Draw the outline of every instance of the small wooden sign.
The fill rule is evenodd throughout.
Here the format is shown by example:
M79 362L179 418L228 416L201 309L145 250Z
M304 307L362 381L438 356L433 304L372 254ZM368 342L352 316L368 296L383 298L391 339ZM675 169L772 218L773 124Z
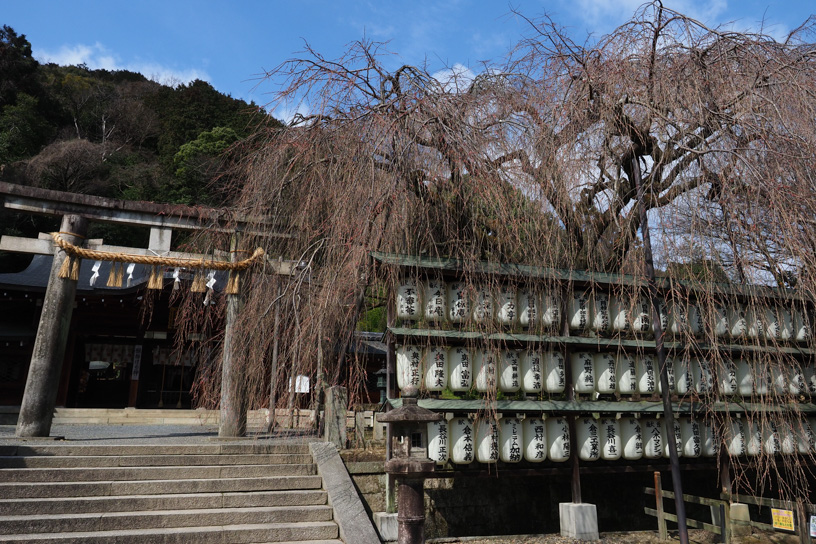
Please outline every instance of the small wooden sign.
M790 531L795 531L794 527L793 512L789 510L776 509L772 509L772 524L775 529Z

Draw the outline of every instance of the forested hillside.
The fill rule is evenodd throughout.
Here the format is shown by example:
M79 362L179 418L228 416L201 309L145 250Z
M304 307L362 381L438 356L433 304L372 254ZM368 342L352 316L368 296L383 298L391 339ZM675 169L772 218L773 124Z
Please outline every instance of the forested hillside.
M24 35L5 25L0 30L0 180L45 188L111 197L173 203L217 205L223 203L225 196L220 189L226 184L229 162L240 159L240 154L224 152L262 125L275 126L281 125L256 105L220 93L208 83L200 80L174 86L159 84L138 73L126 71L91 70L86 66L61 66L39 63L32 55L31 45ZM2 232L8 234L31 235L48 227L40 220L4 213L0 221ZM121 238L129 235L109 228L96 234ZM0 266L9 259L0 255Z

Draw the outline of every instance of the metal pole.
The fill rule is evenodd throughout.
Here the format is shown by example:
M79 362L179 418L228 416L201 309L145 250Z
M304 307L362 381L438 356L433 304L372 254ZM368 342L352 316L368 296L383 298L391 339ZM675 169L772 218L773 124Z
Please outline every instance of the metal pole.
M678 524L680 544L689 544L685 507L682 497L683 493L678 454L676 449L675 426L675 420L669 390L669 383L666 364L666 353L663 337L662 325L660 320L658 291L656 282L647 211L643 201L644 195L640 166L636 153L632 160L631 169L636 187L644 250L644 267L647 280L649 297L652 309L652 320L661 379L663 409L668 438L667 437Z
M75 299L77 281L59 278L60 269L67 253L58 247L54 254L54 258L44 299L22 402L16 429L16 437L47 437L50 433L60 376L68 340L68 336ZM63 240L75 245L81 243L87 233L87 220L83 217L75 215L65 215L62 220L60 234Z

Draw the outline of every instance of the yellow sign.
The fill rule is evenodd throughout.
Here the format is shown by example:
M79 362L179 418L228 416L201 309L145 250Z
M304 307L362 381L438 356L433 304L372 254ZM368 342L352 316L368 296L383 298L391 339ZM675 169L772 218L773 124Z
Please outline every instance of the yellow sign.
M771 509L773 522L772 522L774 529L777 529L790 531L794 531L793 512L789 510L775 509Z

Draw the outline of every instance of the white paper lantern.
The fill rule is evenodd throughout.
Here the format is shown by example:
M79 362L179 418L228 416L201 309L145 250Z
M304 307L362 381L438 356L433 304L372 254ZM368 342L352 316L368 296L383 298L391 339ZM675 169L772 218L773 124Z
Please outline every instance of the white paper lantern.
M720 442L720 435L712 419L706 419L699 423L703 437L702 444L702 456L705 457L712 458L717 456L719 452Z
M816 366L811 364L807 364L804 368L805 382L807 386L809 395L816 395Z
M700 313L694 304L688 304L684 302L674 301L671 306L671 312L669 313L668 328L667 332L672 335L677 336L687 334L695 336L699 335L702 331L702 322Z
M790 369L789 367L783 367L778 364L771 364L769 370L770 387L775 395L785 395L788 391L788 376Z
M421 284L414 280L410 279L406 279L397 287L397 318L407 320L418 320L422 314L421 295Z
M453 323L460 323L464 322L468 319L470 312L470 306L467 293L467 283L455 281L447 284L447 297L448 319Z
M475 447L474 426L472 421L468 418L461 417L452 419L449 424L451 444L451 460L456 464L468 464L474 461L475 457Z
M425 283L424 296L424 313L425 319L431 322L439 322L444 320L446 316L446 296L447 296L445 283L440 280L430 279Z
M540 318L542 326L547 329L557 329L560 325L561 317L560 312L561 312L558 298L550 294L544 294L541 298Z
M683 457L683 446L680 421L676 418L674 420L674 430L675 446L678 457ZM663 456L665 459L670 457L669 449L670 445L668 438L671 434L668 429L668 420L662 419L665 435L664 435L667 439L664 443Z
M675 378L674 365L675 358L671 355L667 355L665 360L667 379L669 386L669 394L676 394L677 390ZM659 362L657 367L658 375L658 390L662 393L662 382L660 381L659 368ZM657 362L657 356L656 359Z
M494 307L493 298L488 288L484 287L476 291L473 309L473 320L477 323L487 323L493 321Z
M790 366L787 369L787 374L786 378L788 387L788 392L793 395L804 395L808 394L808 389L804 369L798 362L792 362Z
M482 393L495 392L497 388L497 374L499 353L491 349L476 349L474 370L475 374L475 386L477 391Z
M663 454L665 439L665 433L662 420L651 418L644 418L640 420L643 433L643 457L649 459L654 459L661 458Z
M518 310L517 291L515 286L507 285L503 285L499 287L497 299L497 319L500 324L504 326L511 326L515 324L518 318Z
M513 350L503 350L502 354L501 369L499 380L499 390L506 393L511 393L516 392L520 389L521 385L519 363L519 355L517 351Z
M765 335L764 308L749 306L746 310L747 337L753 339L763 338Z
M611 296L609 301L611 329L613 332L624 333L631 331L632 323L630 317L630 298L624 295L620 296Z
M793 423L796 432L797 446L797 452L803 455L806 455L816 451L816 418L807 418L801 417Z
M635 302L635 307L630 313L630 317L632 324L632 331L639 335L649 335L653 333L653 328L651 316L652 312L651 304L648 298L644 297L638 297Z
M740 358L735 361L736 370L737 392L740 396L748 397L753 394L754 378L750 363L746 359Z
M570 354L573 383L575 393L584 394L593 393L595 390L595 383L593 369L593 355L588 352L574 352Z
M620 426L623 451L623 458L629 460L640 460L643 456L643 435L639 419L632 417L624 417L619 421Z
M605 293L595 292L591 297L589 328L594 331L599 332L605 332L609 330L611 324L610 319L609 296Z
M720 394L725 395L734 395L738 394L738 389L736 363L728 356L724 357L722 366L719 370L718 375L718 389Z
M674 358L673 362L675 381L675 388L678 395L686 395L695 391L693 372L688 358L684 356L680 358Z
M617 460L621 458L622 452L622 438L619 424L615 418L601 418L599 421L599 431L601 443L601 458L605 460Z
M550 460L556 462L563 462L569 459L570 453L570 441L569 426L567 420L562 417L550 417L545 420L546 426L546 437L548 445L547 455Z
M519 309L518 319L519 325L525 328L529 328L533 327L537 324L539 312L539 307L538 298L534 290L528 288L519 290L518 296L518 311Z
M576 443L579 459L586 461L594 461L600 458L600 448L601 446L597 419L589 417L579 417L576 422Z
M518 418L512 417L505 417L500 419L499 424L500 460L506 463L516 463L521 461L523 454L522 449L524 445L523 430L522 422Z
M727 426L727 430L725 434L725 445L729 455L734 456L742 456L746 455L746 438L744 426L741 419L731 419Z
M570 330L581 331L586 330L589 325L589 302L587 294L575 292L569 300L568 309L568 320Z
M596 391L601 394L613 394L616 390L616 358L614 354L606 352L604 353L596 353L593 357L594 370L596 385Z
M702 358L692 358L690 366L692 368L695 391L700 394L708 394L714 392L714 379L710 364L708 361Z
M793 329L793 334L792 339L797 342L804 342L809 341L812 337L812 329L810 320L807 313L798 308L792 313Z
M702 427L698 421L689 417L679 418L682 447L682 457L695 458L702 456L703 438Z
M425 387L428 391L435 392L441 392L446 388L448 381L448 366L447 361L448 349L442 346L431 346L425 349L424 362Z
M730 335L727 306L723 304L718 303L713 307L712 326L712 330L715 337L720 338L724 338Z
M543 381L544 390L548 393L563 393L566 387L565 362L564 356L560 351L548 350L543 353L544 373L544 383ZM816 385L816 381L813 383Z
M744 307L740 304L730 304L727 309L730 336L734 339L741 339L747 337L748 330L748 326Z
M636 356L638 368L638 392L643 395L653 395L659 391L659 376L657 372L657 364L654 356L650 354L640 354Z
M761 360L756 362L752 365L752 369L754 384L754 393L761 396L768 395L772 384L772 380L769 366L768 366L767 362Z
M470 351L464 347L451 347L448 353L448 361L450 377L450 389L454 392L466 392L470 390L472 386L473 374L473 360Z
M796 441L791 428L782 422L770 420L765 422L763 426L762 439L763 449L766 454L771 455L781 455L779 454L789 455L796 452Z
M526 461L535 463L544 461L546 459L548 446L547 441L546 425L543 419L535 417L528 417L523 420L523 429L522 433L524 441L524 445L523 456Z
M498 426L495 421L488 419L482 419L477 421L476 426L476 442L477 446L476 459L481 463L495 463L499 458L499 435Z
M762 434L759 423L756 419L750 419L744 423L743 427L745 434L745 451L747 456L756 456L761 454L762 450Z
M446 464L449 458L450 450L448 421L444 420L429 422L427 423L428 441L428 457L438 465L442 465Z
M421 373L422 353L422 349L416 346L410 345L403 345L396 348L397 368L397 384L400 391L409 385L419 388L421 384L422 372Z
M636 356L629 354L620 354L616 362L616 371L617 391L621 394L635 394L638 390L638 378Z
M520 351L519 360L522 388L525 393L540 393L543 388L542 377L543 379L542 365L543 357L541 351L529 350Z

